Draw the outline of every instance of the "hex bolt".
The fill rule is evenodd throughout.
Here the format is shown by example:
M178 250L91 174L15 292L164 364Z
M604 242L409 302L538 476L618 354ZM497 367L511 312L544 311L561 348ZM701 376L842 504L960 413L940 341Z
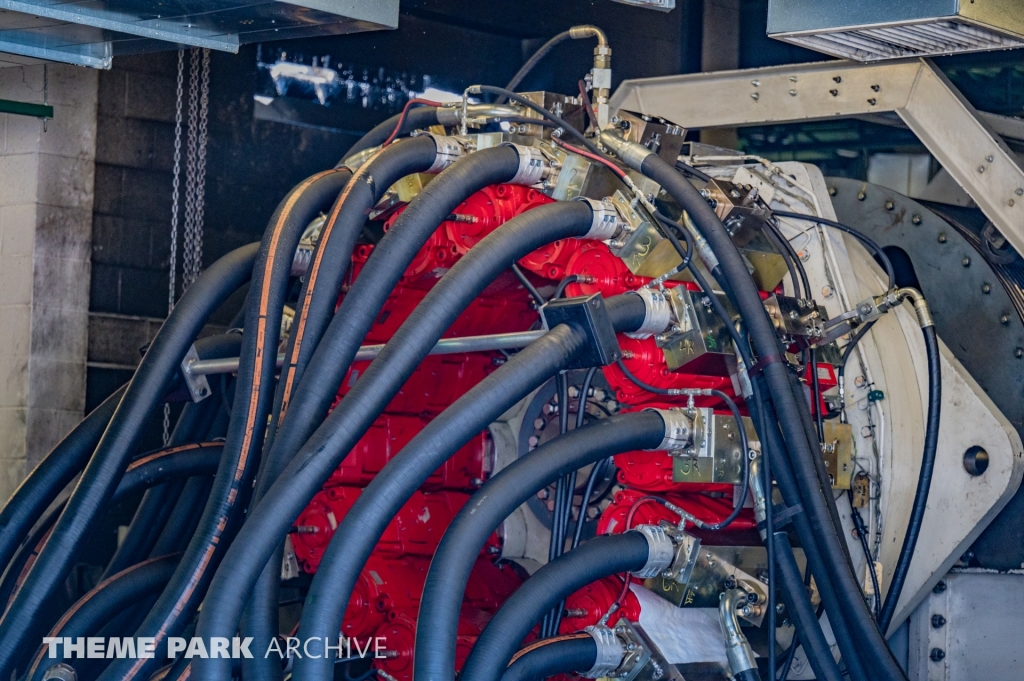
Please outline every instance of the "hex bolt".
M920 225L922 222L922 217L918 214L914 214L912 217L912 223L915 225Z
M886 210L891 211L895 208L895 204L893 201L889 200L885 202L885 206Z
M790 96L797 96L797 90L794 89L789 91Z
M1003 325L1008 325L1010 321L1010 318L1008 314L1002 314L999 319L1000 323Z
M1024 196L1024 188L1017 188L1014 193L1018 196Z
M828 187L828 192L830 196L835 196L837 193L837 189L835 186L832 186Z
M836 76L832 78L835 83L840 83L842 80L843 79L839 76Z
M864 201L866 198L866 193L863 189L857 194L857 199L860 201Z
M980 173L984 173L986 168L985 167L984 165L980 165L977 169L977 172Z
M1017 347L1014 352L1014 356L1018 359L1020 359L1024 358L1024 348L1018 347Z
M945 233L940 233L938 236L938 242L941 243L946 243L947 241L947 237Z
M877 100L875 98L871 98L866 101L870 104L868 105L874 106L877 104Z
M947 587L944 581L939 581L933 588L933 593L940 594L946 591Z
M930 659L935 662L940 662L945 658L946 654L944 650L939 648L933 648L930 653Z
M988 283L984 283L981 288L982 292L985 294L990 294L992 289L990 284Z
M966 256L962 259L962 264L965 268L970 266L971 265L971 261L970 257Z
M989 155L986 157L986 161L990 163L991 163L994 161L994 157L993 155Z
M832 89L828 92L834 97L838 96L839 92L837 89Z
M937 629L943 627L946 623L946 619L943 615L939 614L933 614L931 618L931 623L932 627Z
M875 84L871 86L872 91L877 92L879 92L881 88L880 85L876 84Z
M751 93L751 98L756 101L757 100L759 100L759 93L755 92L753 93Z

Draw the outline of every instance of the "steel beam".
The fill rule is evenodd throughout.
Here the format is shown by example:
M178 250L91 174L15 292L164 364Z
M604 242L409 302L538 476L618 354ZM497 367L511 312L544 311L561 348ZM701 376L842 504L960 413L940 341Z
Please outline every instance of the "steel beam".
M862 65L842 60L754 69L624 81L611 98L611 110L622 109L664 117L687 128L729 127L807 121L895 112L1019 252L1024 253L1024 171L1012 151L930 60L921 59Z

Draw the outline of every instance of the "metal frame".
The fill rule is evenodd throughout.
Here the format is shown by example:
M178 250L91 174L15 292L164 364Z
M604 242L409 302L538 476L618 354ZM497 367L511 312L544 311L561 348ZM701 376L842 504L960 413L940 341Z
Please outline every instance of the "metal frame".
M1024 253L1024 171L1013 152L991 127L992 115L980 115L930 60L919 59L866 65L842 61L821 62L754 69L623 81L610 100L611 111L622 109L663 117L688 128L738 127L768 123L784 123L895 112L1017 250ZM1013 129L1011 123L999 127Z
M398 27L398 0L216 0L201 5L189 4L180 0L84 0L77 2L62 0L0 0L0 51L26 56L100 68L110 68L114 56L190 47L200 47L237 53L240 45L252 42L355 32Z

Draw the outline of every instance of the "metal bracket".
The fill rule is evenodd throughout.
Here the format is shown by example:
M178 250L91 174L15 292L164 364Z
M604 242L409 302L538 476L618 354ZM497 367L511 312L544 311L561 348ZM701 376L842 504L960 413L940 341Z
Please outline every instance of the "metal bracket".
M194 344L189 349L181 363L180 368L182 376L187 386L193 402L197 403L212 395L210 386L205 374L197 374L192 371L192 365L200 360Z
M670 118L687 128L739 127L769 122L783 123L895 112L1019 252L1024 252L1024 171L1007 145L930 60L918 59L866 65L837 61L624 81L609 100L613 112L622 109Z

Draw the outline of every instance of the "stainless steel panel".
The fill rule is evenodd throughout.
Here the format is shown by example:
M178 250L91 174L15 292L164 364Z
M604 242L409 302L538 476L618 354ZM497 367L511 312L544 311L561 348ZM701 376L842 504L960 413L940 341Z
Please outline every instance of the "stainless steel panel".
M53 0L0 0L0 50L23 55L109 69L113 56L189 46L235 52L241 44L265 40L347 33L397 27L399 0L309 0L282 2L250 0L218 0L211 2L180 0L87 0L80 2Z

